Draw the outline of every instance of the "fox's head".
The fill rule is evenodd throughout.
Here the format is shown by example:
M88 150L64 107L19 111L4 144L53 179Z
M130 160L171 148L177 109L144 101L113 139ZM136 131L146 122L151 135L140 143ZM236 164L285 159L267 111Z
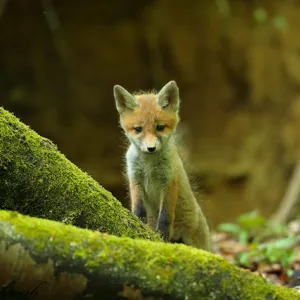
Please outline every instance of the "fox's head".
M146 153L155 153L161 150L175 131L179 120L178 111L179 113L179 90L175 81L170 81L156 94L145 94L137 95L131 94L121 86L115 84L113 91L117 109L120 115L120 123L131 143L133 143L137 148Z

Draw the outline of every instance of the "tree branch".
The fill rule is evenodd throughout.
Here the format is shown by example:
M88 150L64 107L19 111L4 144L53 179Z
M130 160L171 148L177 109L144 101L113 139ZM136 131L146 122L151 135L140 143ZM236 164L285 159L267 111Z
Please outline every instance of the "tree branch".
M82 229L52 221L23 216L14 212L0 211L0 287L0 298L23 294L33 295L35 299L92 299L198 299L207 300L242 299L295 300L300 299L300 295L294 290L274 285L268 282L263 278L250 272L237 268L219 256L183 245L122 238Z

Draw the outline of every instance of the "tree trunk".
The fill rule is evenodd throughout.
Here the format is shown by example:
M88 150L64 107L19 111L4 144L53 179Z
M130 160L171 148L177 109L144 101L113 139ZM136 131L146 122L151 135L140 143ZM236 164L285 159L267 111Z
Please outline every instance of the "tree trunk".
M263 278L250 272L237 268L219 256L183 245L132 239L113 236L52 221L25 216L15 212L0 211L0 285L2 289L0 293L0 299L24 299L25 294L33 299L62 299L66 300L95 299L174 299L217 300L236 299L295 300L300 299L300 294L294 290L274 285L268 282Z
M89 176L65 158L51 141L40 136L21 122L14 116L0 107L0 209L12 210L32 216L54 220L80 227L97 230L118 236L127 236L133 238L141 238L153 240L160 240L159 236L152 231L148 227L121 205L117 199Z

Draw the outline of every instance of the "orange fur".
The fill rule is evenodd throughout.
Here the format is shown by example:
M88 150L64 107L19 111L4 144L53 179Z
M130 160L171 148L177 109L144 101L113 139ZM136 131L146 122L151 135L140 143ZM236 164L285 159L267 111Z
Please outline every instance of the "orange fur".
M143 95L135 96L136 99L139 106L133 113L127 114L121 117L121 124L128 132L132 132L133 127L142 126L148 131L145 132L152 132L153 125L159 123L167 125L167 130L172 130L176 125L178 121L177 117L173 114L165 111L158 105L156 103L156 95L152 94L145 94Z
M137 202L140 198L140 194L139 187L137 184L132 181L130 181L129 184L130 190L131 206L132 211L134 210L137 204Z

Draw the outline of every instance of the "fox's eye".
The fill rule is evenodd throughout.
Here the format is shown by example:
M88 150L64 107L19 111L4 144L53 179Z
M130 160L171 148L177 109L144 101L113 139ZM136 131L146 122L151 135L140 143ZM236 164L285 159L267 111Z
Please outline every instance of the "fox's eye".
M165 128L165 126L163 125L157 125L156 128L157 131L163 131Z
M135 127L133 128L136 133L141 133L142 131L142 127Z

